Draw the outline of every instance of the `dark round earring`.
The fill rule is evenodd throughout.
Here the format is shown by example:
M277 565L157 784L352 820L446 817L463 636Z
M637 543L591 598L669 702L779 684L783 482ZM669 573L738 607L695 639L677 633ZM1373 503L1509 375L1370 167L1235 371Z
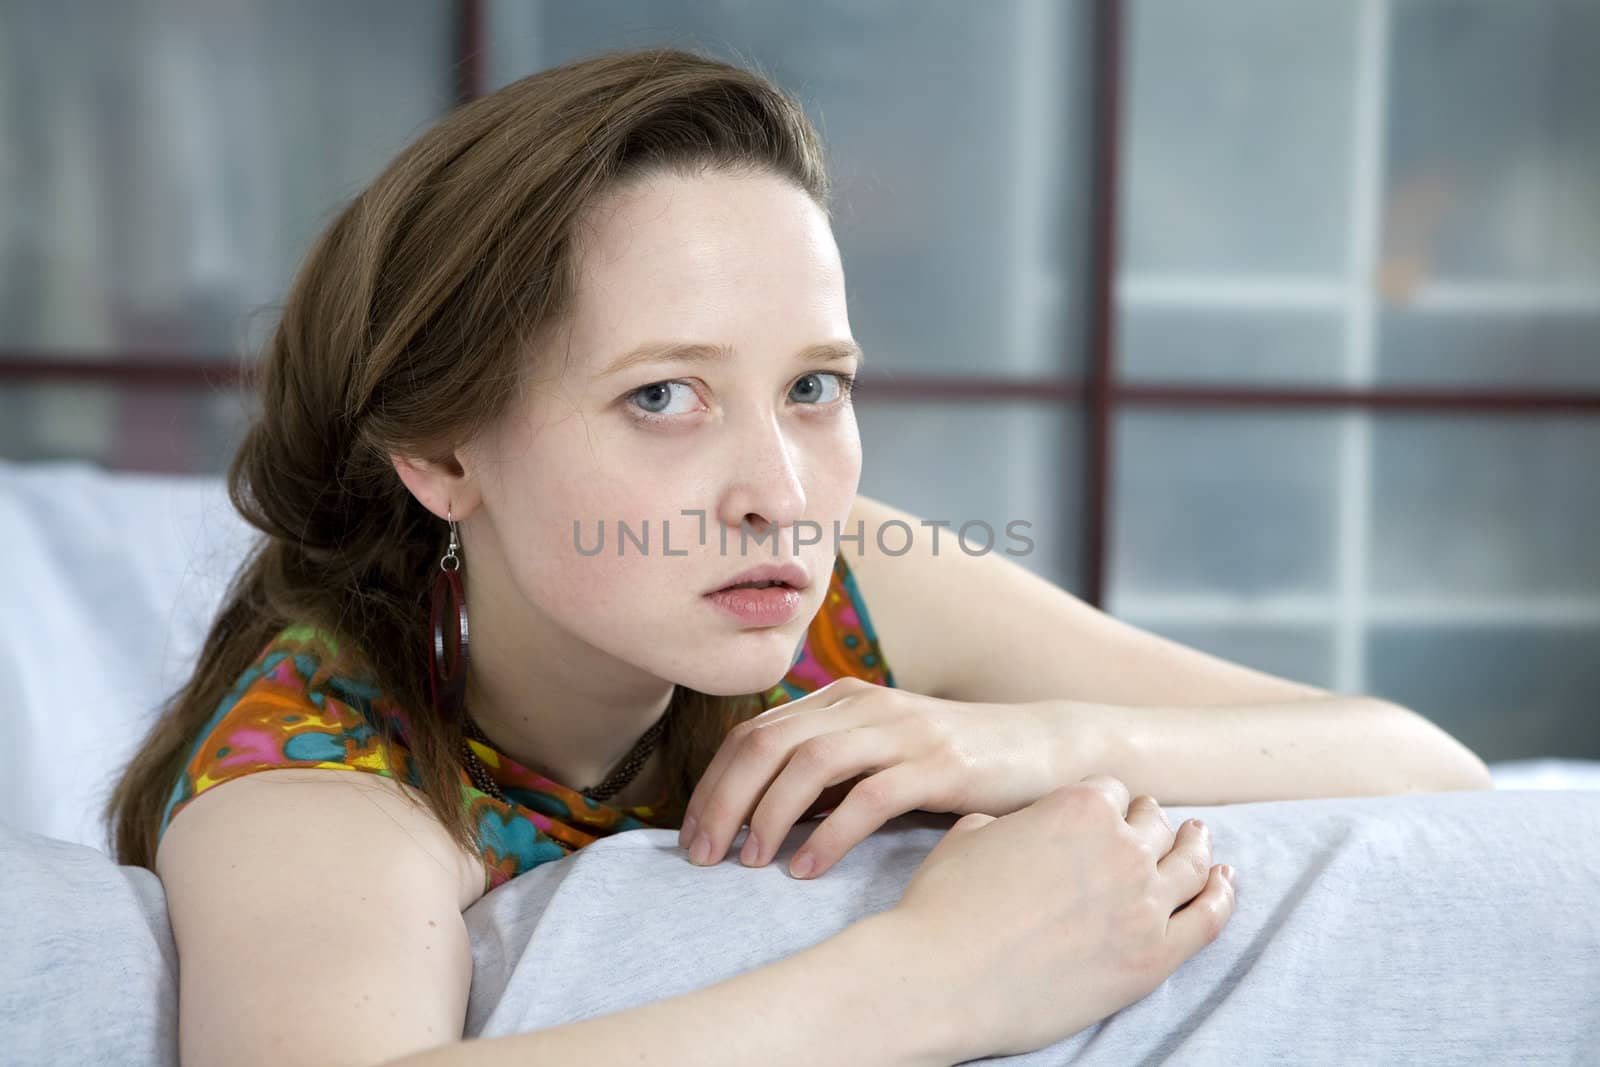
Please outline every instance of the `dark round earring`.
M469 636L466 604L461 580L458 531L451 512L447 509L450 537L448 548L439 565L441 570L433 582L431 602L432 654L430 661L430 680L434 705L440 714L453 719L459 717L463 708L467 673ZM448 613L454 615L453 625L446 625L448 600Z

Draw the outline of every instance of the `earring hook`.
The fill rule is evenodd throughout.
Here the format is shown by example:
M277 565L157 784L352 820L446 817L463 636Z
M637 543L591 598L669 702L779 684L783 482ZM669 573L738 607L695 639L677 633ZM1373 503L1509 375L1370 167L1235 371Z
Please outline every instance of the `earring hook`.
M447 521L449 525L449 544L445 555L440 562L441 570L450 571L459 571L461 562L458 552L460 546L457 523L453 520L453 511L447 505Z

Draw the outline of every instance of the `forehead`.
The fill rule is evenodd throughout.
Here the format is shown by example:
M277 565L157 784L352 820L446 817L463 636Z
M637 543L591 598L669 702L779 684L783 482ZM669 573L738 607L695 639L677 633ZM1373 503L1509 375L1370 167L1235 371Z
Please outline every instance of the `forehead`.
M692 176L656 174L627 185L596 202L578 228L576 298L569 329L573 364L597 372L619 353L649 341L719 342L739 348L779 345L785 350L817 337L848 336L842 267L827 217L804 191L776 175L713 172Z

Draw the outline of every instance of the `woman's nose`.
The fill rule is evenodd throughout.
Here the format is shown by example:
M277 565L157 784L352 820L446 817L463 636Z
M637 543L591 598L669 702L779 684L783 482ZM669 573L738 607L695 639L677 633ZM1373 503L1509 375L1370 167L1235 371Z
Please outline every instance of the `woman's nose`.
M748 523L756 533L766 533L770 527L791 526L805 515L806 496L793 443L775 426L769 425L735 443L732 478L723 496L722 519L728 526L737 527Z

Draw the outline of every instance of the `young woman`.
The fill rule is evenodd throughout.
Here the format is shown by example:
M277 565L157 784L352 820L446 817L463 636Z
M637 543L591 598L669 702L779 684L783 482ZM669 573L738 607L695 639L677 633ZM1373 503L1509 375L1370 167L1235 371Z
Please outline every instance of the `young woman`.
M1225 663L1120 626L1010 562L932 547L916 518L856 495L862 455L849 395L862 356L852 341L821 148L799 105L761 77L707 58L664 50L602 56L528 77L453 113L409 147L330 225L299 272L262 363L262 410L229 470L233 502L264 534L216 619L195 672L129 766L110 807L120 859L159 871L180 952L180 1044L184 1062L597 1062L651 1049L660 1063L848 1063L941 1063L1040 1048L1140 998L1213 937L1232 912L1231 886L1196 821L1171 830L1152 793L1201 802L1318 788L1450 788L1470 782L1473 757L1418 729L1408 765L1375 749L1400 734L1402 708L1328 704L1355 740L1322 737L1316 710L1260 703L1335 697ZM678 998L530 1035L462 1043L471 961L462 911L498 884L606 835L644 826L680 827L694 863L717 862L747 824L746 863L767 863L796 822L829 811L806 843L814 878L889 817L918 808L966 814L926 860L898 906L794 957ZM1180 691L1211 710L1211 727L1169 706L1160 734L1191 751L1174 773L1135 704L1172 703ZM1278 757L1241 767L1225 742L1247 724ZM1360 745L1371 759L1346 783L1321 762ZM988 920L982 946L952 935L980 901ZM909 552L878 532L898 518L918 533ZM1053 991L1079 990L1068 1018Z

